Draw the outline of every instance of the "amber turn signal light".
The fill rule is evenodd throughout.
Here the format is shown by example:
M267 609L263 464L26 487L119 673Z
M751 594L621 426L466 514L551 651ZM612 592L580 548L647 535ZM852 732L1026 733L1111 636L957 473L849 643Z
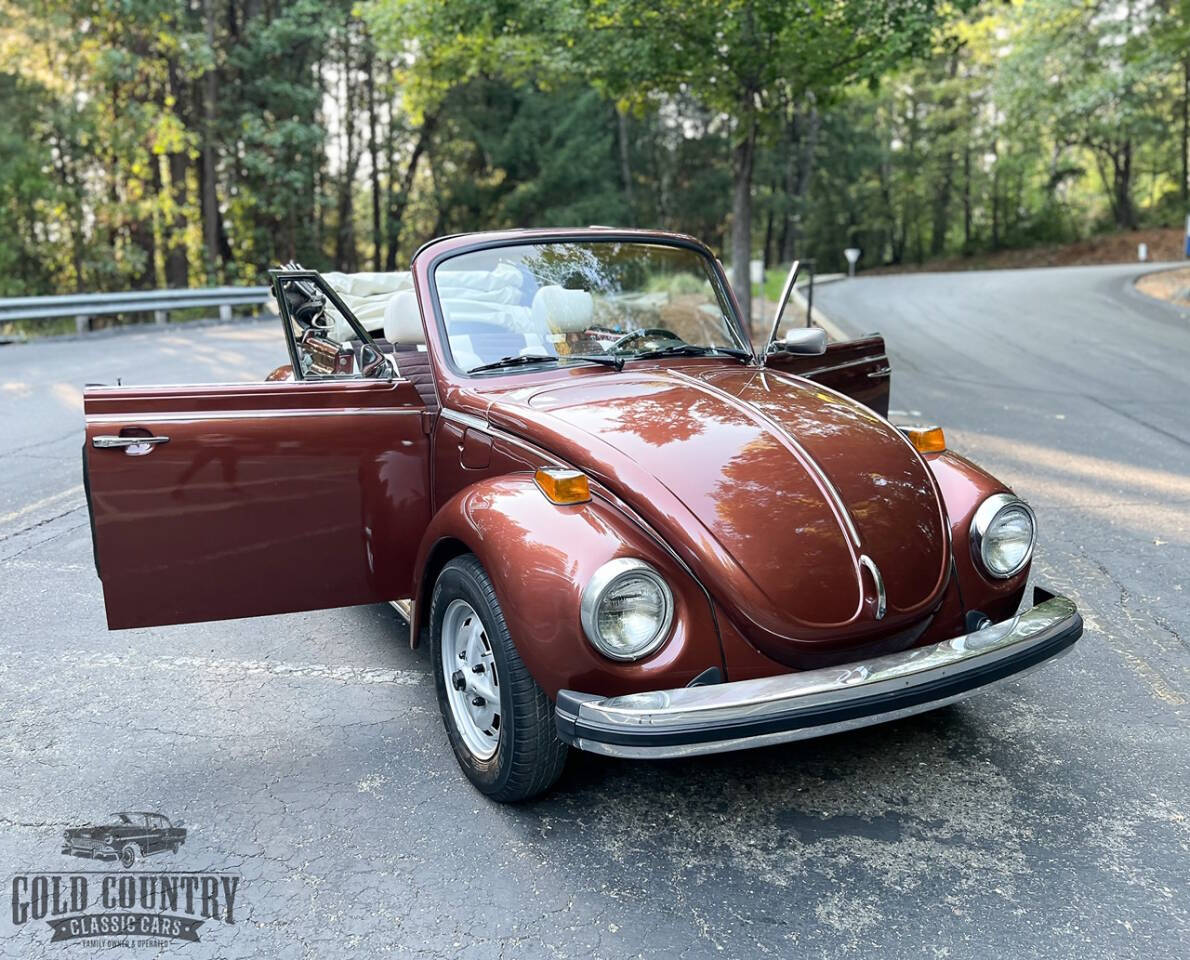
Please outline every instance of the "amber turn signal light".
M943 430L937 426L918 426L916 427L902 427L901 430L917 450L921 453L934 453L946 451L946 444Z
M588 477L580 471L571 469L543 467L535 471L535 482L551 502L564 505L583 503L591 499Z

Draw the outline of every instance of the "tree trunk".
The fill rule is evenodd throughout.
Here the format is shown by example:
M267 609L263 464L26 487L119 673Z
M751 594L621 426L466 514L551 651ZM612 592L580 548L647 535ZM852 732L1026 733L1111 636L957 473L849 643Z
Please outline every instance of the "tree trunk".
M992 223L991 246L992 250L998 250L1000 246L999 192L998 144L993 140L992 149L993 158L992 193Z
M821 119L814 97L810 95L808 106L799 123L797 174L794 184L792 202L792 221L788 240L790 247L788 255L782 258L784 262L791 262L796 254L801 253L801 234L802 218L814 171L814 156L821 123Z
M751 191L757 133L756 116L749 96L741 112L741 138L733 149L733 182L731 242L732 282L740 307L745 325L751 330L751 296L750 263L752 248L751 226L752 206Z
M943 176L934 198L930 246L930 255L936 257L944 252L949 218L950 197L952 185L954 160L952 154L948 152L943 160Z
M773 248L774 240L774 226L776 201L781 186L775 180L772 185L770 202L767 204L765 230L761 254L766 268L771 265L776 263L776 252Z
M1181 109L1181 176L1180 190L1183 212L1187 212L1190 207L1190 53L1183 58L1183 91Z
M796 106L786 107L785 125L785 154L782 172L784 197L777 256L780 263L791 263L796 256L797 240L794 220L797 215L794 198L797 191L797 169L798 143L800 131Z
M349 21L343 30L342 41L343 95L340 119L344 126L343 137L343 165L338 186L336 242L335 247L335 264L337 269L350 273L358 270L358 252L356 244L353 203L354 186L359 160L356 138L356 87L352 54L353 44Z
M1124 142L1119 155L1119 160L1115 166L1115 185L1117 216L1117 225L1123 229L1134 229L1136 225L1135 211L1132 200L1133 150L1131 139Z
M187 288L189 284L189 263L185 241L187 190L186 179L189 159L184 151L168 155L169 190L171 194L173 213L172 221L165 225L165 277L167 286L176 289Z
M618 139L621 173L627 211L627 225L632 227L636 224L630 156L630 147L628 119L625 113L617 108Z
M971 191L971 150L968 144L964 149L963 226L964 232L963 251L966 256L972 252L972 214Z
M165 282L167 287L180 289L189 287L189 263L185 239L187 198L188 193L186 180L189 163L187 152L183 150L168 155L167 162L168 185L173 217L163 225ZM184 84L178 72L176 63L171 60L168 65L168 80L171 94L174 99L174 111L185 126L183 102Z
M437 123L437 115L427 115L424 120L401 181L399 190L395 190L390 176L387 222L388 242L385 261L385 271L396 271L398 247L403 216L409 200L418 164L422 155L427 149ZM390 163L390 171L394 167Z
M213 64L202 80L203 120L203 138L201 154L201 203L203 222L204 246L211 270L217 276L220 250L219 236L220 232L216 180L215 136L216 105L218 93L217 67ZM214 0L203 0L203 13L206 31L206 39L213 58L215 52L215 21Z
M372 233L373 245L372 260L373 270L379 272L381 268L383 245L381 209L380 156L377 133L377 108L375 94L375 57L370 38L368 38L365 66L365 73L367 104L369 119L369 145L372 204Z

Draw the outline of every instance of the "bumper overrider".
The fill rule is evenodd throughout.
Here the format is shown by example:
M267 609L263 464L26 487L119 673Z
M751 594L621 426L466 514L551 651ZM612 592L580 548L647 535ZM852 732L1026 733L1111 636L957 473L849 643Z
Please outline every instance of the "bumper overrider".
M1018 676L1068 652L1082 634L1082 618L1071 600L1036 587L1032 607L1008 620L935 644L839 666L758 679L606 697L566 690L559 691L555 713L560 738L579 749L618 757L657 758L687 756L750 748L826 735L924 712L962 699L1005 680Z

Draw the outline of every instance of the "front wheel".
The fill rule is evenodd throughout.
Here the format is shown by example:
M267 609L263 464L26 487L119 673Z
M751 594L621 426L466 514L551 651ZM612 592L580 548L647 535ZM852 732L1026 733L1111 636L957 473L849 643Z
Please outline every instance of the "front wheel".
M538 795L551 788L562 772L568 748L556 735L552 705L522 662L509 635L502 611L487 573L474 555L464 555L447 563L434 586L429 619L432 657L439 705L454 753L465 774L479 790L498 802L514 802Z
M128 843L119 851L119 858L122 865L125 869L131 868L136 862L140 852L137 844L133 843Z

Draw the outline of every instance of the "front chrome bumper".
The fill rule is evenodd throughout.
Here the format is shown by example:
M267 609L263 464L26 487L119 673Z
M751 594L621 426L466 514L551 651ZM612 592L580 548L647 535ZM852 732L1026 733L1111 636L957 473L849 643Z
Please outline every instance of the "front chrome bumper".
M1036 588L1033 607L1011 619L939 643L840 666L750 680L608 697L560 690L555 711L560 738L579 749L618 757L665 758L729 751L815 737L879 723L937 708L1029 671L1069 651L1082 633L1082 619L1071 600Z

